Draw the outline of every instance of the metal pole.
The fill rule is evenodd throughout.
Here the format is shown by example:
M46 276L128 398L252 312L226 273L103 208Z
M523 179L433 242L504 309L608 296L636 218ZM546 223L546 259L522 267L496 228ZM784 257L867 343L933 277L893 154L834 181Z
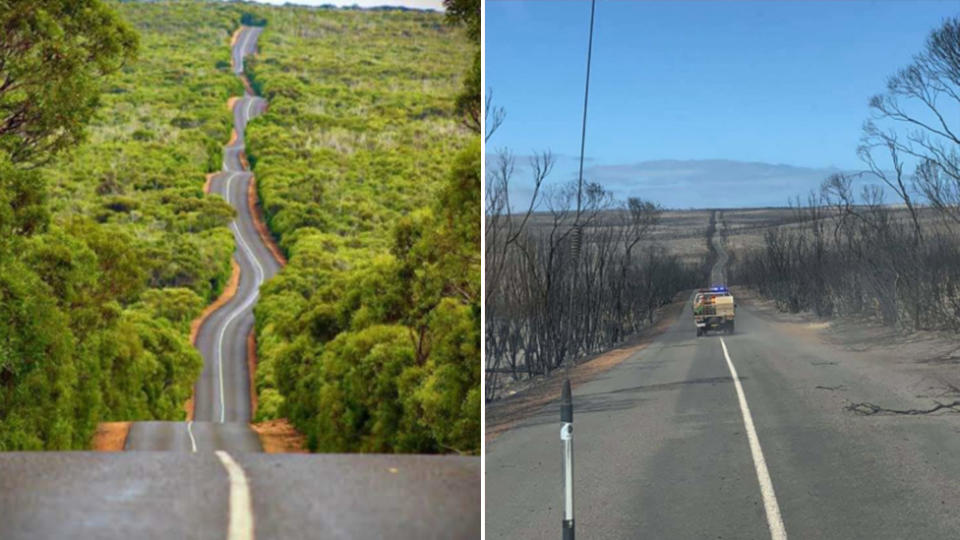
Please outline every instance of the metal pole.
M562 424L561 437L564 447L564 499L562 528L563 532L562 536L563 540L574 540L574 510L573 487L573 408L570 381L566 379L563 386L561 404L561 420Z
M565 378L562 391L561 408L561 437L564 447L563 473L564 477L564 499L562 529L562 540L575 540L574 517L573 476L573 409L571 388L569 378ZM578 180L577 207L574 225L574 256L579 261L582 239L582 227L580 222L582 210L583 169L591 61L592 57L592 45L596 0L592 0L588 44L587 67L585 85ZM566 370L569 375L570 359L566 363Z
M588 46L587 64L582 122L581 144L578 181L577 212L575 221L579 226L579 222L582 206L583 167L585 144L585 134L587 119L587 111L589 91L590 74L594 20L596 0L592 0Z

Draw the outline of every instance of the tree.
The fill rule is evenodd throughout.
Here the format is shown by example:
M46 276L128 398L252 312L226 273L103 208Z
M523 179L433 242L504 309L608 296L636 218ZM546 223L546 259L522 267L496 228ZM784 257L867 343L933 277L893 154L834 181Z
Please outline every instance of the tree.
M960 104L960 16L947 20L928 37L924 50L915 56L912 63L888 79L886 92L875 96L869 101L874 117L865 123L863 143L858 151L872 172L902 199L910 212L917 239L922 239L916 204L910 196L911 187L917 188L935 207L955 221L960 222L960 125L956 111ZM878 164L873 155L875 148L885 150L890 156L890 164ZM916 160L912 186L908 181L904 158Z
M465 125L476 133L480 133L481 123L481 54L479 48L479 42L481 35L481 0L444 0L447 17L450 22L464 25L469 39L477 43L478 48L475 54L472 67L465 78L462 92L456 97L456 111L463 117Z
M524 211L515 215L510 200L510 184L515 168L515 160L510 152L505 149L497 153L495 166L491 167L491 177L486 189L485 197L486 243L484 247L486 266L486 288L485 293L487 302L500 282L511 246L515 244L524 232L526 225L540 201L540 193L544 182L552 171L555 161L553 154L548 151L536 154L530 158L529 165L532 175L532 194Z
M464 33L479 38L479 2L466 3L474 8L447 19L468 29L444 27L441 15L420 13L370 19L366 13L280 9L270 16L270 27L289 36L248 66L272 104L269 112L248 127L246 137L267 222L290 259L284 271L265 284L256 311L258 362L257 372L258 420L285 416L307 436L308 448L325 451L432 452L479 453L481 442L480 318L481 142L476 121L471 131L457 125L476 117L469 108L452 107L458 93L479 109L479 41L467 42ZM419 50L414 57L396 43L400 32ZM423 77L438 81L443 91L422 92ZM473 90L463 91L463 73L473 73ZM343 53L328 57L311 53L332 47ZM360 20L369 31L353 32ZM356 83L370 91L355 92Z
M17 241L17 237L25 237L45 230L49 220L49 213L46 206L46 192L39 175L36 171L27 171L18 169L9 163L2 151L0 151L0 258L10 247L11 243Z
M85 126L94 112L99 101L100 77L118 69L135 54L138 44L138 35L99 0L5 0L0 3L0 100L0 150L6 151L14 163L40 164L58 151L82 140Z
M467 31L467 35L470 40L479 42L481 31L481 4L480 0L444 0L443 2L448 20L456 24L464 24Z
M496 131L502 124L506 116L506 112L503 107L493 105L493 93L492 89L488 89L484 112L485 118L485 129L484 138L485 142L489 140Z

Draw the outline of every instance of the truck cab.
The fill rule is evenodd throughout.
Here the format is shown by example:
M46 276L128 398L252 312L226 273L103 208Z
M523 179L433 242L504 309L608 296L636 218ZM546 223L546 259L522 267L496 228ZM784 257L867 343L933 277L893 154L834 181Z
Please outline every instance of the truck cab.
M725 286L715 286L710 288L700 289L696 292L693 302L693 314L698 338L711 330L722 330L727 333L734 333L735 305L733 296Z

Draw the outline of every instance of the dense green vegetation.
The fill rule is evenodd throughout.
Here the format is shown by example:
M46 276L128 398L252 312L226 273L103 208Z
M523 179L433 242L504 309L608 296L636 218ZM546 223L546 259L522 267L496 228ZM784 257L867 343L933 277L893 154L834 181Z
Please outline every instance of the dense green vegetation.
M447 18L438 13L298 9L202 2L110 3L5 1L0 12L6 34L0 37L0 77L24 83L0 90L0 450L84 448L99 420L178 419L203 362L188 342L189 322L220 292L228 276L233 243L226 225L234 213L219 197L203 195L204 173L219 170L231 120L224 103L243 89L230 70L228 38L239 22L266 25L261 59L247 63L254 86L271 101L269 113L251 125L248 140L269 225L290 257L288 269L265 287L258 313L260 419L288 415L318 450L478 452L480 439L479 284L479 4L464 0ZM62 62L39 61L52 50ZM467 23L468 37L449 21Z
M258 59L245 63L254 86L270 103L269 112L248 127L247 144L268 223L289 259L288 267L264 287L256 311L259 362L257 372L258 420L287 415L307 436L309 448L322 451L479 452L480 440L480 301L479 297L480 159L479 133L471 120L479 105L478 33L472 40L438 13L383 11L379 12L262 8L256 13L266 20ZM453 18L479 29L479 2Z
M102 420L179 419L203 361L188 341L189 322L222 288L229 275L233 240L226 225L234 212L221 199L203 195L204 172L220 169L221 144L229 137L230 119L224 101L243 90L229 68L228 40L242 13L227 5L166 3L104 5L94 0L0 2L0 22L7 31L0 39L0 78L15 82L0 92L0 450L85 448L97 423Z

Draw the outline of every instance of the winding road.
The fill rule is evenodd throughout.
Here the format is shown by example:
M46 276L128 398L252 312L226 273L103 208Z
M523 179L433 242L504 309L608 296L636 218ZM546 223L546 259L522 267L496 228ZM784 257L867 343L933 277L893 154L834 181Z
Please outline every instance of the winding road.
M195 389L195 420L188 422L135 422L126 441L127 452L0 452L0 538L7 540L34 540L39 538L120 539L313 539L317 538L474 539L480 534L480 457L431 455L309 454L263 454L259 440L249 426L250 404L246 341L253 324L252 310L261 283L279 271L279 265L258 235L247 201L253 175L243 167L244 129L249 120L264 111L265 101L249 93L235 101L233 111L237 137L224 151L223 171L211 179L211 188L237 209L237 218L231 225L237 245L235 256L241 271L236 295L203 323L195 342L205 360L204 372ZM254 52L261 28L242 26L233 45L234 71L242 77L243 57Z
M839 333L826 340L814 324L784 322L762 305L739 301L736 334L696 338L689 301L677 319L649 345L574 389L575 521L577 537L596 539L851 539L960 538L960 481L960 415L948 408L934 412L937 403L956 400L958 386L938 377L951 374L950 366L935 366L927 358L900 356L901 348L870 348ZM562 475L559 404L554 401L486 444L486 538L539 540L561 537ZM722 283L726 254L719 233L712 238L719 257L711 278Z
M247 425L251 418L250 374L248 368L248 336L254 327L253 308L258 297L260 285L279 271L280 265L262 240L255 226L248 198L253 176L245 166L241 157L245 149L245 129L248 122L264 110L266 101L247 90L244 96L234 101L233 109L235 137L224 149L223 170L211 179L211 191L220 195L237 211L237 217L230 225L237 248L234 257L240 268L240 277L235 295L206 319L197 334L196 345L204 359L204 369L195 387L193 421L185 423L157 422L138 422L132 425L126 443L126 450L172 450L187 451L208 450L261 451L259 437ZM244 26L237 34L232 49L234 73L246 82L243 70L243 58L255 52L262 28Z
M726 251L719 228L721 225L725 227L722 211L715 211L713 215L716 224L718 228L713 233L711 240L717 255L717 260L711 270L710 285L727 285L726 280L726 267L729 260L729 256Z

